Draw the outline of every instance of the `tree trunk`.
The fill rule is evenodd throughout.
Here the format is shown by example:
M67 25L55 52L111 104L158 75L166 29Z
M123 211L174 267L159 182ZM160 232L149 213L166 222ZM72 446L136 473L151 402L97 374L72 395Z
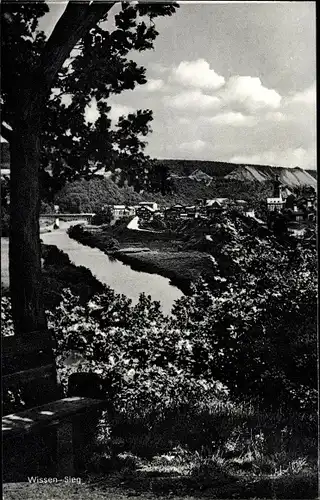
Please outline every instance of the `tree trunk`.
M26 113L26 108L22 111L24 118L17 120L10 142L11 165L10 214L9 270L13 320L16 334L20 335L39 330L43 330L47 327L42 298L41 249L40 242L39 219L40 204L39 195L39 182L40 148L39 140L40 130L40 109L29 112L32 104Z

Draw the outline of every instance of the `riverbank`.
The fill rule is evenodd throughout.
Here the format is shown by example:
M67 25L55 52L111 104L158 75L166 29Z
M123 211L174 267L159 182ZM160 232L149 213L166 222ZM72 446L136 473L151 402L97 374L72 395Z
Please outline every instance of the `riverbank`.
M212 262L208 256L199 252L183 252L149 251L147 252L143 251L133 253L125 250L113 251L113 255L124 263L129 265L133 269L139 271L147 272L151 274L158 274L169 279L172 285L176 286L185 294L190 294L190 284L195 281L200 275L205 276L210 274L212 267Z
M196 251L190 251L186 252L182 251L182 242L174 241L170 240L170 235L166 234L157 235L151 233L148 234L123 228L117 231L117 228L105 228L100 231L95 230L94 233L80 226L75 226L70 228L68 232L69 236L82 244L90 247L99 249L108 255L130 266L133 270L161 276L170 279L170 283L178 288L185 294L190 294L190 284L195 281L201 276L208 280L212 279L212 260L208 254ZM141 246L149 243L153 243L149 247Z

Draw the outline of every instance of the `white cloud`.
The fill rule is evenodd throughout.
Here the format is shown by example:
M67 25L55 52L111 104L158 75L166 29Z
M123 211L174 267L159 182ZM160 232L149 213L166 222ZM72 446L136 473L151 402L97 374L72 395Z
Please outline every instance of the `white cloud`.
M178 109L201 110L216 108L220 106L220 99L215 96L211 96L201 93L198 89L193 91L189 91L173 96L168 96L164 97L164 103L172 108Z
M141 85L137 85L134 90L134 92L150 92L150 93L158 91L164 91L169 89L168 85L163 80L159 78L157 79L149 79L146 83Z
M111 109L108 114L109 118L114 121L117 122L120 117L124 115L125 116L135 111L134 108L129 106L117 104L109 104L111 105Z
M304 90L295 94L288 99L288 102L307 104L315 105L316 103L316 82L314 82L311 86Z
M196 152L201 150L206 146L206 142L203 141L199 139L194 141L188 142L184 142L179 145L179 149L183 151L190 152Z
M219 114L208 119L209 122L214 124L221 125L228 125L236 127L240 126L245 127L249 127L254 126L257 122L256 118L252 116L246 116L239 112L230 111L230 112Z
M159 90L161 90L164 86L164 81L161 79L150 79L145 85L140 88L144 89L148 90L146 91L153 92Z
M95 123L95 121L99 118L100 114L98 109L97 107L97 103L96 99L92 99L91 103L85 107L85 122L88 123Z
M108 114L108 116L112 121L117 122L120 116L125 116L135 111L133 107L128 106L119 104L115 104L107 103L112 107ZM86 123L91 122L89 123L94 123L99 118L100 114L97 105L96 99L92 99L91 103L85 107L85 119Z
M212 69L210 69L209 63L204 59L199 59L195 61L182 61L179 66L173 69L171 75L170 80L185 86L195 87L199 89L210 89L215 90L221 87L225 82L224 77L219 75Z
M229 161L236 163L264 164L287 167L294 167L298 166L302 168L309 168L314 169L316 165L316 155L314 149L307 149L300 147L296 148L290 148L283 150L276 151L274 150L264 151L258 154L248 155L236 155L231 157Z
M253 112L265 108L278 109L281 103L281 96L276 90L267 88L262 85L260 78L248 76L232 76L221 91L220 96L225 103L235 107L239 106L249 111Z

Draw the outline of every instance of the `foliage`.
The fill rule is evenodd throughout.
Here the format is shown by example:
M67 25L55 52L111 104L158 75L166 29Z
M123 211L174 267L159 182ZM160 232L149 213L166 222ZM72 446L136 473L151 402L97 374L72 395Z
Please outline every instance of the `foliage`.
M76 266L70 262L69 258L66 254L59 250L55 246L47 245L42 245L43 271L44 278L43 295L44 304L47 309L54 309L60 303L64 289L68 286L81 302L87 301L94 295L103 291L104 287L91 273L87 268L80 266Z
M92 212L96 213L102 210L105 205L111 204L136 204L142 200L141 196L129 187L120 188L109 178L95 178L88 180L80 180L67 184L55 197L55 201L60 207L61 212L73 213L82 212Z
M62 211L76 212L83 211L97 211L107 204L136 204L142 201L154 201L163 206L169 206L177 203L191 205L201 198L211 199L217 197L227 197L231 199L242 199L248 202L250 207L255 209L258 216L266 220L266 198L273 192L271 183L261 183L238 181L230 179L216 179L209 185L190 179L168 179L168 173L162 172L160 167L150 167L148 174L148 185L146 190L139 194L127 185L121 178L122 173L116 173L111 177L105 178L97 176L89 180L79 180L69 183L55 195L55 202L60 205Z
M93 217L91 222L92 222L93 225L97 225L110 224L111 221L113 216L112 213L111 207L109 206L107 206L107 208L103 210L98 211Z
M114 29L109 31L105 22L112 4L103 8L95 4L88 7L85 3L82 8L95 12L96 22L89 26L59 70L55 79L51 84L50 98L46 100L45 121L42 132L42 153L43 185L51 196L66 182L81 176L90 176L92 172L106 168L111 169L119 167L139 177L149 159L144 153L146 144L143 140L151 130L152 110L140 110L122 117L113 125L108 115L112 107L108 104L110 96L146 83L145 69L129 59L131 51L151 50L158 33L153 19L163 16L171 16L179 5L172 3L157 5L141 5L122 2L119 10L114 8ZM18 120L16 104L16 97L35 77L41 66L47 43L45 34L38 29L38 20L51 9L44 1L28 5L8 1L2 8L2 31L3 65L6 69L2 76L3 119L14 129ZM97 105L98 118L93 124L85 120L85 113L90 105ZM71 6L61 17L66 19L72 10Z
M102 376L106 383L106 397L109 402L108 417L101 422L101 442L111 455L128 451L150 459L155 454L162 455L162 462L171 453L170 464L178 463L189 470L186 486L196 488L204 484L217 488L217 477L228 485L235 482L239 493L239 478L247 478L241 497L260 495L264 491L277 491L277 498L284 498L290 483L294 482L293 498L304 498L304 492L314 491L315 480L316 434L316 270L314 248L282 246L274 239L265 239L263 246L255 234L247 235L237 220L231 222L229 218L224 225L225 243L218 252L228 251L234 264L233 271L225 278L221 275L217 259L212 257L216 288L200 280L193 285L193 294L176 302L172 317L163 316L158 303L142 294L136 307L127 299L105 286L81 300L72 292L64 290L56 307L48 312L50 327L54 329L58 342L57 357L60 376L64 384L72 371L92 371ZM54 264L65 269L70 265L68 258L53 248L47 248L45 258L47 270ZM10 330L10 301L2 297L2 312L5 325L4 335ZM72 366L67 360L77 352L81 361ZM65 283L72 277L64 270ZM89 277L82 271L82 280L87 281ZM101 468L108 462L101 460ZM274 485L271 478L278 479Z
M227 385L234 396L240 398L257 398L262 405L279 407L282 403L292 408L304 408L315 412L317 392L316 326L317 302L316 285L317 281L314 252L300 248L284 255L280 251L265 247L253 255L242 252L239 247L233 247L233 254L240 269L233 279L220 277L218 268L216 278L217 285L213 294L200 282L191 297L184 297L177 303L175 311L176 318L175 325L183 331L196 331L201 340L199 344L199 370L207 370L213 378L217 378Z

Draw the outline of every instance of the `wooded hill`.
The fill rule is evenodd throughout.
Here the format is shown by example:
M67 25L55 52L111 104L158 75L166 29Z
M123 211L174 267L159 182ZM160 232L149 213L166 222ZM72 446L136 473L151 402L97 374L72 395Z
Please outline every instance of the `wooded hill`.
M112 204L119 204L134 205L142 201L154 201L161 205L173 205L178 203L183 204L190 205L195 203L197 199L204 198L226 197L232 199L244 199L254 206L272 194L273 187L271 182L244 181L240 180L220 178L214 179L209 185L189 178L173 179L173 191L163 196L161 193L157 192L152 193L148 192L138 193L131 188L127 187L120 187L109 178L95 178L88 180L81 180L69 183L56 195L55 202L59 205L62 212L95 212L100 210L103 205Z

